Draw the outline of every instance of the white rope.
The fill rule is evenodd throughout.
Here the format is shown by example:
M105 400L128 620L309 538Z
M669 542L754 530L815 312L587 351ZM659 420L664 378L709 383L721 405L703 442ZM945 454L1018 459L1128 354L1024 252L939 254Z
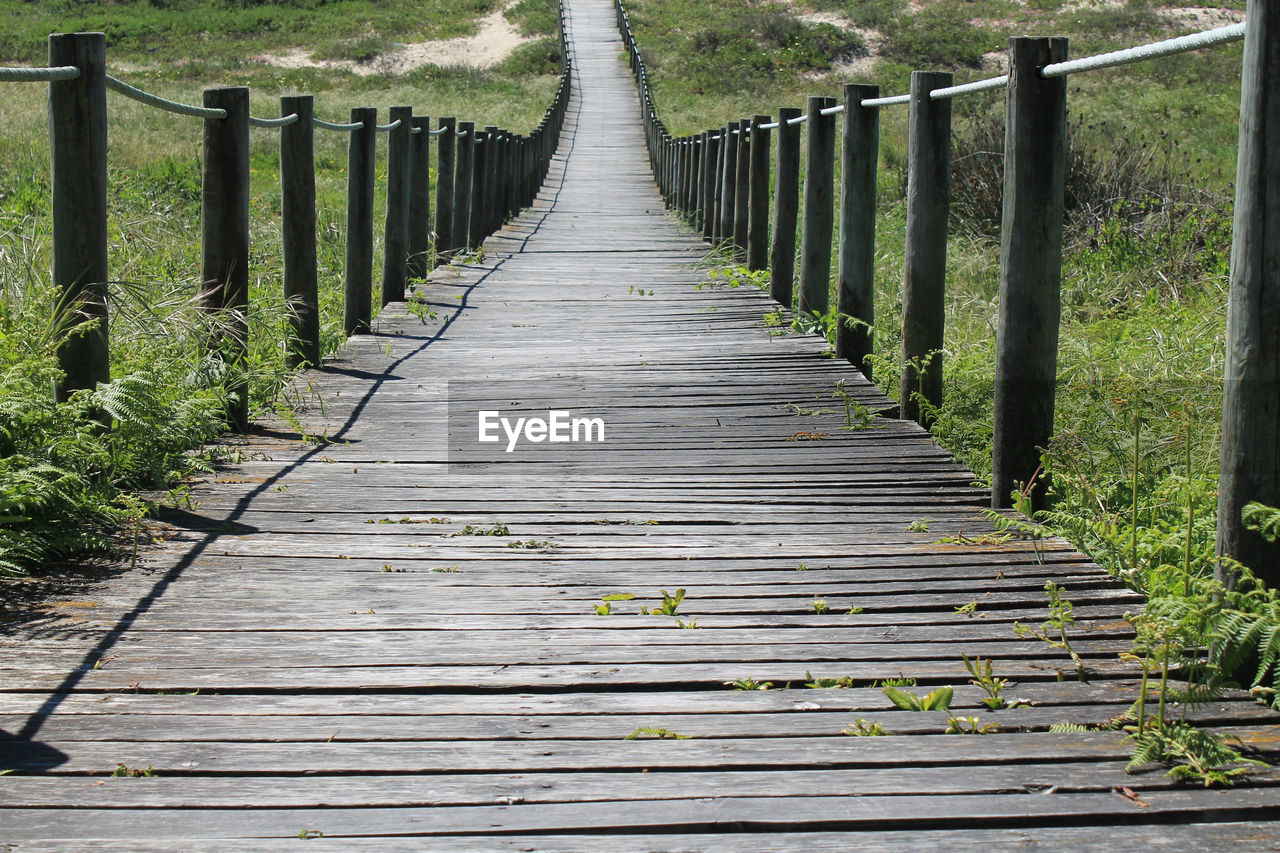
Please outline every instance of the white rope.
M785 123L789 126L793 126L805 123L808 119L808 114L804 114L788 120Z
M775 120L774 122L766 123L759 125L760 129L765 130L769 130L778 128L781 124Z
M910 95L901 95L899 96L894 96L870 99L865 99L859 102L862 107L879 107L901 105L908 104L910 100Z
M299 119L298 115L295 113L284 117L267 119L250 116L249 121L251 126L262 128L279 128L296 123Z
M402 121L399 119L386 125L377 125L375 129L380 132L388 132L394 130L399 127Z
M50 82L77 79L80 75L80 69L76 66L57 66L53 67L28 68L24 67L0 67L0 81L7 82Z
M228 113L223 109L217 108L208 108L185 104L160 97L140 90L110 75L106 75L106 86L114 91L145 104L170 112L191 117L225 119Z
M317 118L313 118L313 122L315 126L323 129L334 131L354 131L363 129L364 125L363 122L349 123L338 123L330 122Z
M965 84L931 90L928 95L932 99L943 99L953 97L958 95L1005 87L1008 82L1008 75L1002 75L997 77Z
M1245 23L1240 23L1132 48L1049 65L1041 69L1041 76L1051 78L1089 70L1103 69L1232 42L1243 39L1245 34Z
M440 127L439 129L427 131L431 136L438 136L443 134L450 128L444 127Z
M823 116L832 116L844 112L845 107L842 103L837 105L820 110L819 114Z

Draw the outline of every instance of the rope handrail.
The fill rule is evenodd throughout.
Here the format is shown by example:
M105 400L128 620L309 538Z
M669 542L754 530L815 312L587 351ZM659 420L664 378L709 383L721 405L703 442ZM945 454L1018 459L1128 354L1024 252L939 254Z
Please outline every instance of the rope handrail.
M143 91L110 75L106 75L106 84L108 88L139 102L173 113L192 117L225 119L227 115L225 110L218 108L208 108L191 105L175 101Z
M397 129L403 121L397 118L397 120L385 125L376 125L375 129L380 132L388 132Z
M77 79L80 75L80 69L76 66L54 66L50 67L0 67L0 82L50 82Z
M930 99L942 99L975 92L1005 87L1008 83L1008 75L1001 75L996 77L959 85L931 90L929 94Z
M294 124L299 120L298 114L294 113L287 116L276 118L260 118L252 116L249 117L249 122L251 126L263 128L279 128Z
M1245 35L1245 22L1244 22L1136 47L1048 65L1041 69L1041 77L1057 77L1089 70L1097 70L1175 54L1242 40Z
M336 131L344 131L349 132L363 129L364 122L346 123L336 123L313 117L313 123L316 127L327 130Z

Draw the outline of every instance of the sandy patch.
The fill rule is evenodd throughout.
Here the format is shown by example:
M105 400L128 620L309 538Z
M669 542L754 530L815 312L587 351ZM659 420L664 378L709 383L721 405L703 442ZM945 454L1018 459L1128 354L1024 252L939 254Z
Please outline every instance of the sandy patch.
M1225 8L1188 6L1190 7L1170 7L1160 10L1162 14L1179 23L1198 29L1206 30L1226 26L1245 21L1245 11Z
M502 12L516 1L512 0L503 7L479 20L478 32L474 36L399 45L395 50L366 62L350 60L314 60L306 49L297 49L281 55L261 55L254 58L266 64L283 68L321 68L346 69L360 76L379 74L402 74L427 65L478 68L486 68L500 63L521 45L537 39L522 37Z

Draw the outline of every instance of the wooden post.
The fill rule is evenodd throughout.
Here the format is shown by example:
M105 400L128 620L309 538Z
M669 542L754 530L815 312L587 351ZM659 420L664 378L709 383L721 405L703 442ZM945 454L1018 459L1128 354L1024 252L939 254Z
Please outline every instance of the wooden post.
M806 177L804 187L804 217L802 226L800 288L798 312L803 318L813 314L825 315L828 311L832 232L834 215L834 147L836 127L834 116L821 116L821 110L835 105L835 98L810 96L808 101Z
M733 239L736 257L744 258L747 249L749 217L751 153L751 120L743 118L738 123L738 144L736 166L735 202L733 224Z
M783 107L778 110L779 120L774 202L773 236L770 257L770 294L774 301L791 310L793 303L793 290L799 195L799 175L801 130L799 125L789 125L788 121L803 114L799 108Z
M76 79L50 82L48 108L51 157L53 236L52 279L59 292L59 307L74 324L97 321L87 333L71 332L59 341L57 355L63 378L55 387L56 398L64 401L72 390L95 388L98 383L110 381L107 317L107 122L105 86L105 36L101 33L51 34L48 42L50 66L78 66L81 75Z
M497 231L503 220L500 202L501 195L502 165L505 159L506 139L504 132L496 126L486 126L486 167L484 205L485 214L483 232L485 238Z
M731 123L723 130L725 151L721 177L722 189L721 196L719 234L721 243L729 243L733 240L736 205L737 176L738 168L737 164L739 143L736 123Z
M878 86L850 84L845 86L845 99L841 205L838 253L838 283L836 355L849 361L868 378L872 379L872 366L866 357L873 353L875 234L879 116L879 108L862 106L860 101L879 97ZM852 329L846 324L845 316L854 318L856 324Z
M1247 14L1229 296L1217 532L1217 553L1241 561L1271 588L1280 588L1280 546L1243 527L1240 513L1246 504L1254 500L1273 507L1280 506L1280 326L1275 322L1280 313L1280 179L1280 92L1274 84L1280 72L1280 3L1275 0L1249 0ZM1217 576L1227 584L1236 583L1230 568L1218 563Z
M228 408L229 424L235 431L244 432L248 430L248 386L244 371L248 344L249 183L249 91L246 86L204 89L203 103L206 108L226 110L226 118L204 119L202 186L202 306L219 317L218 351L229 365L227 387L233 396Z
M702 173L702 188L701 231L704 239L709 242L713 241L716 212L715 200L716 194L716 173L721 150L721 139L718 133L711 130L703 134L704 158Z
M703 174L704 164L703 160L704 148L702 135L697 135L691 140L692 148L692 158L689 221L695 230L700 230L701 224Z
M691 176L693 147L690 139L686 136L681 143L680 174L680 186L678 200L678 209L682 216L687 216L690 209L690 195L692 180Z
M285 356L290 368L317 367L321 364L319 316L317 281L316 200L314 158L313 96L284 96L280 100L280 116L297 115L298 120L281 128L279 145L281 193L281 209L284 291L289 313L289 330Z
M713 246L718 246L723 240L721 226L723 212L725 159L730 140L723 127L716 131L717 141L717 153L715 161L711 164L713 168L713 190L711 220L709 224L710 230L710 241Z
M437 138L436 217L435 240L435 265L447 263L455 247L454 240L455 149L456 141L456 119L452 117L441 117L438 125L442 131Z
M475 244L470 232L471 211L474 176L475 131L473 122L457 122L456 174L454 193L453 246L456 251L468 252Z
M935 407L941 405L946 251L950 193L951 99L930 100L929 91L953 85L951 73L912 71L910 94L907 211L904 271L901 390L900 417L915 420L927 429L933 419L922 412L920 397Z
M752 121L751 132L747 249L748 270L759 271L767 268L769 252L770 133L761 126L770 122L770 116L757 114Z
M413 116L411 126L413 131L410 140L410 173L412 181L409 202L408 248L408 263L407 276L411 279L425 279L432 267L430 256L431 240L430 185L430 118L425 116Z
M390 109L389 123L400 121L399 125L389 132L382 290L381 305L404 300L406 291L411 184L413 179L411 154L412 108L407 106L397 106Z
M1066 148L1066 78L1042 78L1038 70L1046 64L1066 61L1067 41L1061 38L1011 38L1007 94L1001 251L1000 297L994 399L992 493L992 508L1010 507L1012 490L1032 486L1053 430L1057 355L1059 332ZM1030 492L1034 508L1044 507L1047 479Z
M474 133L473 162L470 231L470 245L472 249L479 247L488 235L484 229L487 222L487 211L485 206L487 198L488 180L488 168L494 146L491 136L485 131L478 130Z
M352 108L350 123L361 123L363 127L350 132L348 158L347 226L345 272L344 330L348 335L368 333L371 327L372 272L373 260L373 215L377 122L377 108Z

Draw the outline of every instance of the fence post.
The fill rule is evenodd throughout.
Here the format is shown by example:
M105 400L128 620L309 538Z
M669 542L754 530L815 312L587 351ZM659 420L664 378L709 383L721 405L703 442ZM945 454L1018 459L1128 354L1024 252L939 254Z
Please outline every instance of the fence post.
M430 256L431 239L430 186L430 117L415 115L412 119L412 134L410 138L410 173L412 182L409 203L408 260L407 276L411 279L425 279L432 267Z
M344 331L350 335L370 332L371 317L373 246L373 214L377 108L352 108L350 118L352 124L360 123L362 127L350 132L348 158L347 226L345 266Z
M736 174L736 182L734 200L733 229L734 255L744 259L747 250L749 217L751 152L752 148L751 120L743 118L738 123Z
M456 122L455 117L440 117L438 124L442 131L437 138L436 216L435 239L435 265L445 264L450 258L454 247L453 214L454 210Z
M702 175L701 231L705 240L709 242L713 240L716 211L715 203L716 193L716 173L721 150L721 139L715 131L708 131L703 134L703 145L704 153Z
M1012 489L1031 486L1040 468L1042 453L1052 435L1060 311L1066 136L1066 78L1042 78L1038 72L1045 65L1067 59L1066 38L1014 38L1010 40L1010 67L1007 93L1001 252L1000 300L994 398L992 492L992 508L1010 507ZM1046 479L1030 492L1034 508L1045 505Z
M736 131L737 123L729 123L724 130L724 154L721 181L722 186L720 206L719 238L721 243L732 242L734 235L735 214L736 210L737 164L739 143Z
M485 204L488 181L488 164L493 148L493 141L486 131L478 130L474 132L471 208L470 231L470 247L474 249L480 246L487 234L483 231L486 220Z
M875 240L879 119L879 108L863 107L860 101L879 97L879 86L850 84L845 86L845 99L841 205L838 248L836 357L849 360L868 379L872 379L872 365L866 358L873 353ZM850 329L844 317L852 317L856 324Z
M228 390L233 395L228 407L229 422L234 431L245 432L248 428L248 387L244 372L248 342L249 180L249 91L246 86L204 89L204 107L226 110L226 118L206 118L203 123L201 304L205 309L216 314L218 351L229 366Z
M483 232L485 238L497 231L503 219L499 201L501 194L500 184L503 174L502 164L505 158L506 142L506 134L497 126L486 126L486 161L485 190L483 210L485 214Z
M280 155L281 211L284 292L288 307L289 329L285 355L287 365L292 368L319 366L321 362L318 297L317 289L316 202L314 156L314 98L307 96L284 96L280 100L280 116L296 115L298 120L281 128L279 145Z
M900 417L916 421L928 429L933 419L922 410L921 398L935 408L942 403L942 356L945 300L945 268L950 195L951 99L932 100L929 96L931 90L952 85L951 73L912 71L910 95L907 210L904 270L901 388Z
M1273 0L1252 0L1248 3L1242 81L1241 116L1229 293L1216 553L1229 556L1249 567L1271 588L1280 587L1280 544L1267 542L1259 533L1245 530L1240 515L1245 504L1255 500L1274 507L1280 505L1280 330L1275 321L1280 303L1280 197L1275 190L1280 181L1280 102L1275 83L1280 74L1280 20L1280 6ZM1219 561L1216 572L1220 580L1234 585L1235 575Z
M799 197L800 126L787 124L790 119L798 118L803 112L798 108L784 107L778 110L778 139L774 199L773 236L770 257L770 294L773 300L790 310L793 303L793 291L797 224Z
M808 102L806 176L804 187L804 214L801 242L801 275L798 313L803 317L813 314L826 315L829 305L830 260L834 210L833 188L835 125L835 116L821 116L822 110L835 105L835 98L810 96Z
M465 252L469 251L474 244L470 231L472 196L474 177L475 130L473 122L457 122L456 174L454 191L453 248Z
M713 172L713 187L711 203L710 241L713 246L718 246L723 239L722 230L722 222L724 198L724 190L725 160L731 139L722 128L716 130L717 142L717 151L715 161L711 164Z
M408 254L409 212L412 176L411 139L412 107L398 106L390 108L389 122L400 124L389 132L382 290L381 306L405 299Z
M767 269L769 250L770 131L761 126L770 122L770 116L757 114L752 121L751 132L748 223L747 244L747 264L749 270L758 271Z
M57 398L64 401L71 391L91 388L110 379L107 316L107 126L105 76L105 38L102 33L50 34L48 43L50 66L76 65L81 71L78 79L50 82L48 103L51 157L53 236L52 278L59 292L60 306L77 324L97 319L95 326L85 334L71 333L59 342L57 357L64 376L55 389Z

